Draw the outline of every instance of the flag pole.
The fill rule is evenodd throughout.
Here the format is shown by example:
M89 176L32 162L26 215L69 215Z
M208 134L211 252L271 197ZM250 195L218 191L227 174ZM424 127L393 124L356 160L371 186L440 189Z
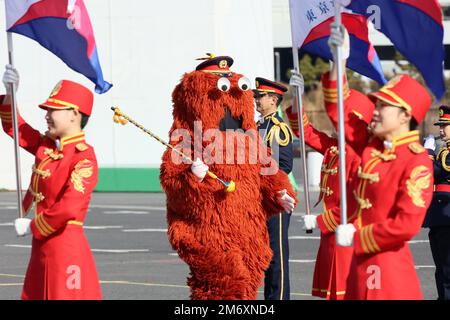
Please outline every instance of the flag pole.
M337 79L338 101L338 137L339 159L340 204L341 216L341 225L347 224L347 218L346 179L345 146L345 135L344 112L344 99L343 95L344 89L344 83L343 79L344 73L342 61L342 47L339 45L334 53L335 60L334 62L337 66ZM335 22L340 29L342 24L341 9L341 5L339 1L335 1L336 10L335 15Z
M302 94L300 88L296 86L294 92L294 98L297 108L297 113L300 132L300 149L302 161L302 170L303 174L305 207L306 211L306 216L311 214L309 194L309 185L307 172L306 155L305 137L304 130L303 113L302 98ZM292 1L289 2L290 16L291 29L292 43L292 48L294 69L296 73L300 74L299 59L298 48L295 42L294 37L293 14ZM309 229L305 232L309 234L313 231Z
M22 185L21 180L20 153L19 139L17 103L16 94L15 90L16 90L15 86L12 82L10 85L11 98L12 114L13 126L13 130L15 157L16 180L17 194L17 199L19 214L19 218L23 218L24 214L22 204L22 198L21 187ZM7 38L8 54L9 64L13 66L14 65L13 52L13 40L11 32L7 32Z

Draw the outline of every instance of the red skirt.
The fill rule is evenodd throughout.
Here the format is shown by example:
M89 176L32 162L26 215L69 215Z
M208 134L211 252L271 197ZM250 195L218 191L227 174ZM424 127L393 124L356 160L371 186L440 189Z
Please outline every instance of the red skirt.
M353 253L353 247L341 247L336 245L335 233L325 234L321 233L320 245L317 256L314 273L312 295L318 297L325 298L328 300L340 300L344 299L346 291L346 284Z
M423 296L420 285L419 278L415 269L413 258L406 241L402 247L374 254L363 254L354 256L351 264L350 273L348 278L346 300L422 300Z
M33 237L31 256L26 275L22 295L22 299L27 300L101 300L101 291L94 259L82 227L75 225L69 225L44 240L38 240Z

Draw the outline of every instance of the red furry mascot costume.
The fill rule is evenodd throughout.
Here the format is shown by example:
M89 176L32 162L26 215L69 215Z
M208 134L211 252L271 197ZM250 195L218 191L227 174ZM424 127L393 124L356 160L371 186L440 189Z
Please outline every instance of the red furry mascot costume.
M285 189L293 204L295 195L287 176L265 152L259 152L264 146L255 128L253 96L248 79L229 70L233 60L229 57L211 57L200 64L195 71L185 74L173 93L173 124L169 134L173 146L183 145L185 154L203 159L217 176L227 181L235 181L235 192L226 192L222 184L207 175L201 182L191 171L191 162L184 161L169 148L164 154L161 169L161 184L167 196L168 237L172 246L189 266L191 272L187 282L191 289L191 299L256 299L258 289L271 259L271 252L266 224L268 216L285 210L281 203L279 191ZM252 161L254 153L264 153L257 161ZM196 141L198 133L203 140ZM258 151L251 147L252 140ZM248 134L249 130L256 134Z

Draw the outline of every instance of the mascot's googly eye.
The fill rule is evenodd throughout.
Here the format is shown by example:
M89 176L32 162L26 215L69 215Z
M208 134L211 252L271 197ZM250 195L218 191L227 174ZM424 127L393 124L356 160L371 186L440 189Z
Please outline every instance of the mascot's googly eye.
M239 79L238 84L239 88L244 91L245 91L249 90L251 85L250 81L247 77L243 77Z
M218 89L224 92L226 92L230 89L231 85L230 81L225 77L222 77L218 80L217 85Z

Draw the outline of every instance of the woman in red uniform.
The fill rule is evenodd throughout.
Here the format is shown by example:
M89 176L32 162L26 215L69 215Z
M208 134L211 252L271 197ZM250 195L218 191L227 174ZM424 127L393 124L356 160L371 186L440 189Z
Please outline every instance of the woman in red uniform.
M406 74L395 77L377 92L370 94L376 106L371 124L371 136L361 129L361 135L355 135L350 143L355 150L361 150L361 168L358 172L358 181L354 190L354 195L357 205L355 222L338 227L336 232L338 245L354 247L354 254L347 283L347 292L346 299L423 299L412 255L408 243L419 231L432 198L433 188L433 168L427 152L420 143L417 125L421 123L432 103L432 99L424 87ZM336 80L336 74L332 74L330 80ZM334 30L337 34L343 31Z
M91 113L93 102L93 95L90 90L74 82L63 80L55 87L47 101L38 106L47 111L45 118L48 126L46 134L42 135L31 127L18 115L19 145L35 156L35 162L30 185L23 202L24 212L28 213L34 206L34 219L20 218L15 221L16 232L20 237L29 234L33 235L31 256L22 293L22 299L101 299L101 293L94 259L82 227L93 191L97 182L98 172L97 160L93 148L86 143L83 129ZM18 87L19 77L18 73L12 66L7 66L3 79L7 92L6 96L0 96L0 114L4 131L9 135L13 135L10 99L10 83Z
M317 202L323 201L324 211L318 216L305 216L305 228L312 229L319 227L321 233L319 249L317 255L313 280L312 295L331 300L343 300L346 293L346 283L354 248L336 246L335 231L340 223L339 160L338 143L337 139L315 129L310 123L305 113L303 117L305 139L305 143L323 155L321 174L320 196ZM371 119L374 105L366 96L356 91L350 90L346 95L346 101L355 106L350 112L358 115L358 119L368 125ZM349 186L354 182L360 162L360 158L351 147L346 146L346 179ZM291 125L295 134L299 136L297 113L293 113L291 107L286 110ZM337 94L333 90L324 92L325 104L337 104ZM293 75L290 82L291 86L303 86L302 76ZM348 191L348 199L353 195ZM347 218L351 222L355 216Z

